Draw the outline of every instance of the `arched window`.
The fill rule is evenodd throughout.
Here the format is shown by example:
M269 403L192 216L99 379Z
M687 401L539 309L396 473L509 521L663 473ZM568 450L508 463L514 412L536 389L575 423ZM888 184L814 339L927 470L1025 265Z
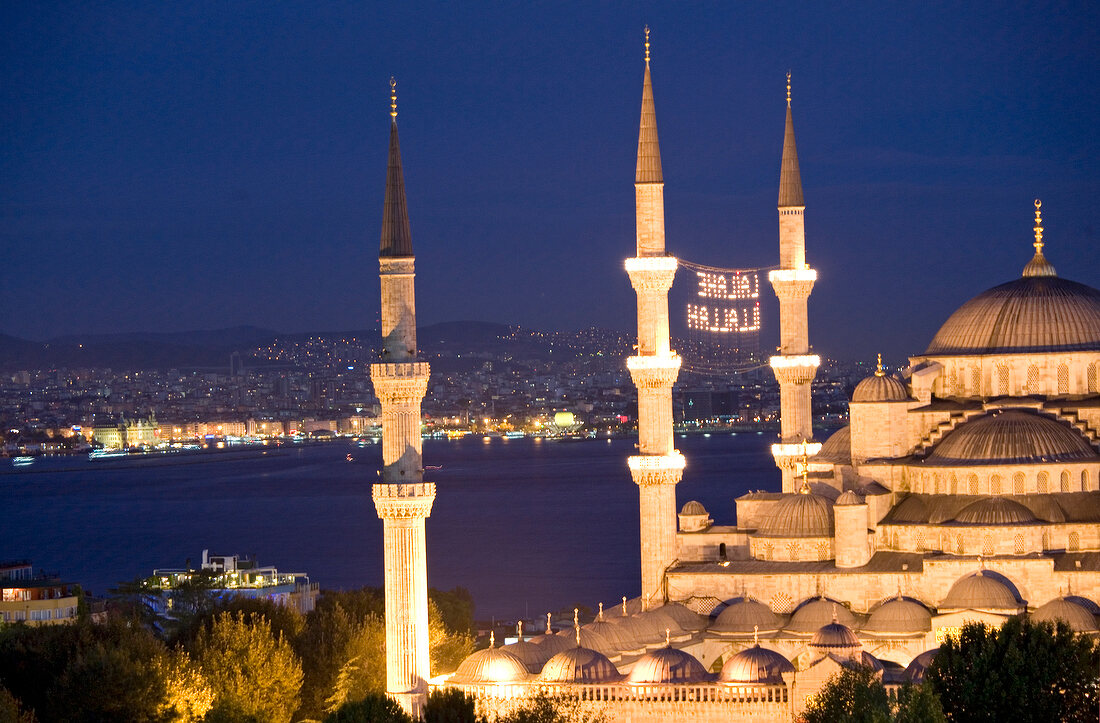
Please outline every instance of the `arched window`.
M968 488L969 494L974 495L978 495L978 484L979 486L978 476L975 474L970 474L968 478Z
M1028 394L1037 394L1040 392L1039 385L1039 370L1037 365L1032 365L1028 368L1027 377L1027 385L1025 391Z
M994 474L990 477L989 486L989 493L995 495L999 495L1001 492L1001 479L999 475Z
M1087 368L1087 388L1089 393L1096 393L1098 390L1098 368L1100 364L1090 364Z
M994 555L994 545L991 536L987 534L984 536L982 549L985 556L990 556Z
M1025 550L1024 538L1022 534L1017 534L1014 538L1014 554L1019 555L1024 554Z
M1013 494L1018 495L1024 494L1025 490L1025 475L1021 472L1016 472L1013 477Z
M981 371L980 367L973 367L971 370L971 384L973 396L982 396L981 383Z
M1037 476L1037 493L1047 493L1049 490L1049 475L1045 472L1039 472Z
M1042 546L1044 551L1050 550L1050 536L1048 531L1044 531L1042 534Z
M933 483L934 481L933 490L934 494L939 494L941 490L940 489L940 477L938 473L933 475Z
M1087 469L1081 471L1081 491L1091 491L1089 473Z
M774 549L773 545L770 541L764 545L764 559L769 561L773 559Z
M1062 470L1060 477L1060 492L1070 492L1070 474L1068 470Z
M1007 365L1002 363L997 366L998 383L997 392L998 395L1005 396L1010 393L1009 376L1009 369Z
M956 475L953 472L950 477L950 493L954 495L958 493L958 483Z
M916 537L916 547L917 551L923 551L925 548L925 534L923 529L918 529Z
M1078 532L1072 532L1069 534L1067 548L1069 552L1077 552L1080 547L1080 536Z
M823 561L830 559L830 552L828 543L824 542L818 543L818 560Z
M788 553L790 561L796 561L798 558L798 548L797 543L791 541L788 545Z
M954 395L957 384L957 374L955 369L953 366L949 372L947 378L944 391L945 396Z
M719 543L719 550L718 548L719 556L720 560L724 561L727 560L727 550L726 543Z
M1069 394L1069 369L1067 364L1063 363L1059 365L1057 372L1057 384L1058 394Z
M965 553L965 549L963 536L959 533L956 538L956 544L957 554L961 555Z

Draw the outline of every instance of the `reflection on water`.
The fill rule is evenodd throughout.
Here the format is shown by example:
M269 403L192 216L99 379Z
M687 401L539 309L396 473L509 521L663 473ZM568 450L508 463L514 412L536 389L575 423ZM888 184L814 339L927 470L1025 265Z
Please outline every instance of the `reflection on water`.
M376 481L381 446L359 448L339 443L236 456L115 462L41 458L30 468L11 468L1 476L4 528L0 559L26 558L102 595L119 581L200 559L203 548L220 553L256 554L260 562L291 572L306 572L325 589L382 584L381 524L374 511L369 487ZM559 443L481 438L424 442L425 463L443 466L426 474L437 486L437 499L427 526L430 586L444 588L463 585L472 591L479 616L515 617L583 603L610 602L639 593L637 493L624 461L634 450L634 440ZM773 435L686 437L676 439L689 464L678 490L679 503L699 499L719 525L734 523L733 498L750 489L779 489L779 475L767 450Z

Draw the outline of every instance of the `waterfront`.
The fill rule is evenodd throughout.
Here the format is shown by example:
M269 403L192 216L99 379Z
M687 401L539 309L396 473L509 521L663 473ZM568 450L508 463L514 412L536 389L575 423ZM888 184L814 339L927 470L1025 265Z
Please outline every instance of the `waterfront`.
M116 584L161 567L182 567L188 557L196 564L204 548L220 554L249 554L286 572L305 572L325 589L382 585L381 524L374 511L370 488L376 477L381 446L358 447L342 443L189 457L153 457L122 461L43 457L25 472L3 464L4 530L0 558L26 558L102 596ZM624 462L634 448L633 439L565 442L473 438L425 441L425 463L442 469L428 471L427 480L437 482L438 494L427 528L429 585L442 588L464 585L474 595L478 617L538 616L547 609L614 601L639 594L637 491ZM678 489L679 506L689 499L701 500L718 524L734 523L733 499L749 489L779 488L779 478L768 449L774 433L727 433L676 437L689 465Z

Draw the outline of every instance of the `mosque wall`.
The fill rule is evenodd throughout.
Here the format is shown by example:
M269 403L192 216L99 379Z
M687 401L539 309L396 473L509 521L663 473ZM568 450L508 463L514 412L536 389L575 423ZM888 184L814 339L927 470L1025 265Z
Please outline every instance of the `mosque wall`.
M907 420L908 402L854 402L850 403L851 437L851 455L853 461L860 462L868 459L900 457L908 452L910 448L907 432Z
M1009 495L1046 494L1096 491L1100 472L1100 463L1076 463L993 465L947 467L941 466L906 466L904 479L910 492L927 494L962 495Z
M914 364L929 361L937 362L944 367L931 386L933 395L943 398L985 398L1003 396L1055 396L1093 394L1097 393L1097 375L1100 370L1100 356L1095 351L1081 352L1037 353L960 356L937 356L915 357L910 360Z

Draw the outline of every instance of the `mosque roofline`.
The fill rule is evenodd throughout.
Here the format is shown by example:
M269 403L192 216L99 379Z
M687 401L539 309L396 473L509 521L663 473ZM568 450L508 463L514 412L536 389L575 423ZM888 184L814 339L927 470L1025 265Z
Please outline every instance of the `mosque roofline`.
M832 560L791 562L754 560L731 560L726 563L718 562L700 562L680 563L669 569L668 574L794 574L817 573L846 574L907 572L918 573L922 571L925 554L885 551L879 551L874 554L865 566L839 569Z

